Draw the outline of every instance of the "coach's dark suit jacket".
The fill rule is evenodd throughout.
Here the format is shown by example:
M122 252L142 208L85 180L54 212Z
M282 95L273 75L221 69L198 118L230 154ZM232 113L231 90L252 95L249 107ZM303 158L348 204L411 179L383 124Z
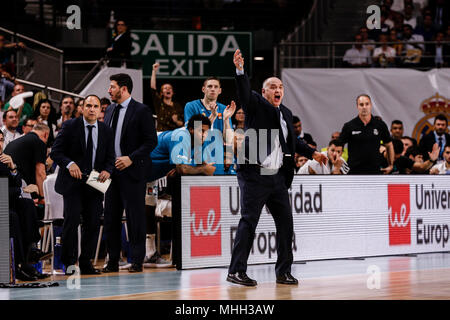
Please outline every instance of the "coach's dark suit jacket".
M121 171L115 169L112 178L112 183L105 197L105 233L110 263L117 264L120 258L121 240L121 220L124 208L126 213L130 248L131 263L142 264L145 256L146 223L145 216L145 174L147 165L150 161L150 154L157 144L157 137L151 110L148 106L131 99L126 110L122 127L121 137L116 137L120 142L122 156L128 156L132 161L132 165ZM105 112L105 123L110 126L111 124L116 104L111 104Z
M56 163L60 167L55 185L55 192L63 195L71 193L81 186L85 184L84 180L79 180L72 177L66 167L71 161L75 162L83 173L86 163L85 157L86 151L86 140L83 116L77 118L68 120L64 122L61 130L58 135L52 148L50 156ZM114 167L115 158L113 142L112 131L105 123L98 121L98 139L94 167L92 168L99 172L104 170L112 174ZM92 191L95 192L94 188Z
M260 94L251 90L249 79L246 74L236 76L236 84L238 97L246 116L245 119L245 130L252 128L256 130L259 142L259 129L268 129L266 145L267 144L267 150L273 150L270 146L270 129L281 129L280 122L276 108L272 105ZM294 153L296 152L310 158L315 150L311 148L301 140L295 138L292 113L288 108L281 104L279 108L287 125L288 132L287 141L287 145L291 155L290 160L284 157L283 165L280 170L284 173L287 188L289 188L292 182L294 174ZM248 137L246 137L246 159L252 159L248 157L249 143ZM265 159L259 159L259 148L258 150L258 163L260 164ZM239 168L245 169L245 165L240 165Z
M140 180L145 179L146 162L150 160L150 154L157 144L157 138L156 131L150 108L143 104L131 99L127 108L124 119L122 128L120 144L122 156L129 156L133 163L131 166L123 170L123 174L125 174L133 180ZM115 103L106 108L104 122L110 126L116 105Z
M432 148L435 143L438 143L435 138L434 131L432 131L421 138L419 145L419 150L422 154L424 158L424 161L428 160L429 158L428 152L432 152ZM450 143L450 134L446 133L445 134L446 144Z

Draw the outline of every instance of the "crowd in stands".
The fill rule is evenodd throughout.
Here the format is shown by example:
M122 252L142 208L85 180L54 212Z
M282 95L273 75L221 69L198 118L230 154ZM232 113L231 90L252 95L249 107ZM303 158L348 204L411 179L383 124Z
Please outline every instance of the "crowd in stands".
M450 66L450 43L445 43L450 41L450 2L443 0L385 0L380 3L381 14L380 27L369 30L366 25L361 28L354 38L355 44L345 52L343 59L344 66L351 67L421 67L425 68L446 67Z

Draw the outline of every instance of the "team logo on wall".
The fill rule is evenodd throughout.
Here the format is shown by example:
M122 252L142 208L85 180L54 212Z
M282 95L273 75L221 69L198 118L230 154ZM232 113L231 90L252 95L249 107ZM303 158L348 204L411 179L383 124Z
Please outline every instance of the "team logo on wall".
M190 191L190 210L191 222L190 226L191 238L191 257L214 256L221 256L221 229L220 225L221 215L220 186L191 186Z
M424 117L418 121L413 131L412 135L419 143L421 136L427 134L433 130L433 126L434 118L439 114L446 114L449 119L450 115L450 100L436 93L437 94L427 99L422 102L420 107L421 111L425 113Z
M410 188L409 184L388 184L388 210L389 214L388 218L389 228L389 245L406 245L411 244L411 232L410 209Z

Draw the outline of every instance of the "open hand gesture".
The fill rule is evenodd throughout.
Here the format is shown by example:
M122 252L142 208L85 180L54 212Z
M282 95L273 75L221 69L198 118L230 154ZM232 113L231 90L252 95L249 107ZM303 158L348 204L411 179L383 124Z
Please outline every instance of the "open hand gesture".
M236 109L236 105L234 101L232 100L230 104L230 105L227 106L223 113L223 116L224 120L228 120L234 113Z

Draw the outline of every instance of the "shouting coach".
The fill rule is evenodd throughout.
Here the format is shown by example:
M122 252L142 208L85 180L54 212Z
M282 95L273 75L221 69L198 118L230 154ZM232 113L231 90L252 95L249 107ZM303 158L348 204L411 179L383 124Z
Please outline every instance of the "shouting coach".
M266 205L272 215L275 222L277 234L277 260L275 268L277 283L298 285L298 280L291 275L291 266L293 262L292 246L293 234L293 220L288 191L293 179L294 171L294 163L293 156L295 152L323 163L327 161L327 157L309 147L302 141L295 138L292 113L288 108L281 104L284 93L283 83L279 78L271 77L264 81L261 95L251 90L249 79L243 70L244 60L238 48L234 55L234 63L236 67L236 78L237 94L245 114L245 130L255 130L259 147L265 141L267 145L267 153L258 151L258 156L256 161L247 160L255 157L246 153L246 159L245 164L239 164L237 176L241 194L241 218L239 223L231 259L227 281L245 286L254 286L258 283L246 275L247 262L254 238L255 232L263 206ZM277 138L272 140L272 130L277 130ZM246 149L253 149L248 144L249 139L245 139ZM267 130L267 137L261 129Z

